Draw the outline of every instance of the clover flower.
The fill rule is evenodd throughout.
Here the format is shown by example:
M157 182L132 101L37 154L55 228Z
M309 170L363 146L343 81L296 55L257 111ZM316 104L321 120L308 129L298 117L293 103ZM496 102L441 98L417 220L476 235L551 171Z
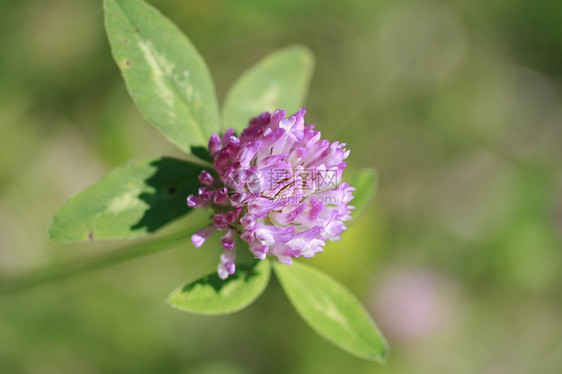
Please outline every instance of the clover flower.
M285 119L286 111L278 110L271 114L267 112L254 118L238 138L230 128L221 138L214 133L209 140L209 148L218 178L207 171L200 172L199 180L202 184L197 195L188 195L187 202L191 208L210 208L214 211L213 224L194 234L192 240L195 247L199 247L216 231L224 232L220 240L224 249L218 269L219 276L224 279L235 272L235 235L249 243L249 248L255 257L264 260L268 255L276 257L280 263L291 265L293 258L302 256L309 258L322 251L326 240L340 240L339 235L346 229L345 222L351 219L350 212L354 207L348 205L355 189L345 182L339 183L347 162L343 160L350 154L343 143L320 140L320 132L314 129L314 125L305 126L304 122L305 108Z

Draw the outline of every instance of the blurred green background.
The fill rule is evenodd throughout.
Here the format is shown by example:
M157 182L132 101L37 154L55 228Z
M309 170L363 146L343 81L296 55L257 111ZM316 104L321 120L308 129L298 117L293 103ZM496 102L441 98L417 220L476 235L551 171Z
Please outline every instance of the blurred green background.
M203 317L181 313L161 304L169 293L193 274L200 275L215 270L216 258L201 266L212 246L194 249L189 241L180 247L70 280L0 297L0 373L471 373L562 373L562 193L562 2L496 1L346 1L152 0L155 5L188 35L209 64L221 101L238 74L266 54L289 43L304 43L318 58L307 106L307 117L327 138L347 142L352 151L348 162L350 173L364 167L377 167L380 181L378 194L365 214L341 242L415 319L411 318L335 244L308 262L331 273L363 301L391 342L391 354L386 367L352 357L316 335L297 315L274 280L257 303L239 313L222 317ZM66 198L98 180L113 168L131 160L163 155L183 156L141 117L126 91L105 37L101 1L83 0L0 1L0 141L0 277L7 278L49 265L117 249L119 243L68 245L49 242L46 231L51 217ZM189 219L176 222L167 231L189 226ZM350 117L372 95L361 111Z

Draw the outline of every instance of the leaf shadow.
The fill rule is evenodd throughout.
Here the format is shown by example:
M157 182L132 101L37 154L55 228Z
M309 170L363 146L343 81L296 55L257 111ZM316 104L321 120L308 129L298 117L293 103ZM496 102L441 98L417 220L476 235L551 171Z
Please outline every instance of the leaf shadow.
M225 286L232 282L241 280L245 282L249 282L254 277L258 275L258 273L255 269L259 262L257 261L249 265L242 264L237 266L236 272L225 279L221 279L216 272L207 275L191 283L184 286L181 293L187 294L197 286L211 286L218 295Z
M190 212L192 208L188 207L186 203L186 199L189 194L196 194L200 185L197 177L204 168L186 161L168 157L163 157L152 162L150 165L155 168L155 172L148 178L144 182L144 190L152 191L142 193L137 197L144 202L148 207L138 222L131 226L131 230L143 230L148 233L152 233L172 221Z
M213 162L213 159L209 151L206 147L200 146L191 146L191 153L202 160L211 163Z

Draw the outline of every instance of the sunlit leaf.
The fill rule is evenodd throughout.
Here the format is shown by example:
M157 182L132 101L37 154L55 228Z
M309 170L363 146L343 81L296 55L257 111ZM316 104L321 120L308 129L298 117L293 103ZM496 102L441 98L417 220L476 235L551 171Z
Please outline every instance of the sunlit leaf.
M370 359L383 363L386 358L388 348L385 339L362 305L347 289L324 273L299 263L289 266L276 263L273 268L287 296L303 319L319 334L341 348L359 357Z
M105 11L106 27L113 55L124 77L129 93L145 117L154 125L170 140L186 152L193 152L195 148L206 146L210 135L214 132L221 131L216 98L212 80L204 61L189 40L178 28L151 6L140 0L105 0Z
M49 232L52 239L67 241L132 238L153 232L166 224L190 211L186 204L186 198L188 194L196 193L200 184L197 178L203 167L184 161L171 158L159 158L129 164L114 171L99 182L70 198L59 210L52 221Z
M367 169L359 171L346 181L356 189L353 193L354 198L349 204L355 207L351 214L354 219L349 223L352 223L359 217L375 194L377 186L377 175L375 170L371 169Z
M196 281L185 286L180 290L171 295L168 302L172 307L185 311L202 314L225 314L238 311L246 307L259 297L266 287L269 281L271 270L270 260L263 261L258 261L251 266L237 265L237 269L235 273L224 280L218 277L216 272L210 274Z
M233 86L227 96L223 109L224 125L233 128L239 133L247 126L250 119L266 111L273 111L277 109L286 109L288 114L292 114L303 106L306 96L314 65L314 57L309 50L301 46L291 46L270 54L244 73Z

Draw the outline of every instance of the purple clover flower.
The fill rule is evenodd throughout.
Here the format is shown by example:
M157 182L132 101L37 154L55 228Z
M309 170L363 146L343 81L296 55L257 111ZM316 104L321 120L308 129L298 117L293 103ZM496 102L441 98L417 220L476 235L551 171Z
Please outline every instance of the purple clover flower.
M235 272L235 260L236 256L235 235L249 243L249 248L255 257L264 260L268 255L276 257L280 263L291 265L292 258L303 257L309 258L322 251L326 240L340 240L339 235L346 229L345 222L351 219L350 212L355 207L347 205L353 198L352 193L355 189L341 179L349 152L343 143L320 140L320 132L314 129L314 125L305 126L304 122L305 108L285 119L286 110L278 110L271 114L267 112L254 118L238 138L230 128L221 138L217 133L212 135L209 142L209 149L218 179L206 171L201 172L199 179L202 185L197 194L188 196L187 205L196 208L210 208L214 211L213 224L192 235L192 242L198 248L216 231L222 231L221 243L225 250L218 268L218 275L224 279Z

